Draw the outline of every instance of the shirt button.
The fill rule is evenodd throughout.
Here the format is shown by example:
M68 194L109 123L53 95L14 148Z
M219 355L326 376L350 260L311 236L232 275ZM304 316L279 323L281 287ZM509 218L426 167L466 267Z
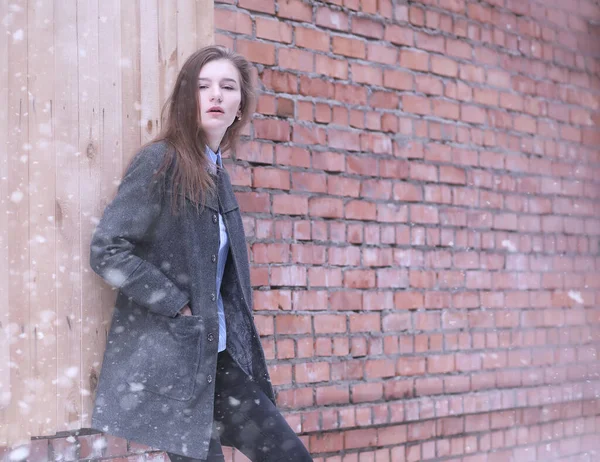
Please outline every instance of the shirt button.
M211 301L215 301L216 300L216 296L213 292L210 297L211 299Z
M213 263L216 262L216 255L212 255L211 258L211 260Z
M207 378L207 382L210 383L211 383L213 379L212 376L213 375L208 375Z
M216 214L213 214L212 220L214 221L212 222L216 224L218 220L218 218Z
M214 335L211 333L209 333L208 336L208 341L211 342L214 340Z

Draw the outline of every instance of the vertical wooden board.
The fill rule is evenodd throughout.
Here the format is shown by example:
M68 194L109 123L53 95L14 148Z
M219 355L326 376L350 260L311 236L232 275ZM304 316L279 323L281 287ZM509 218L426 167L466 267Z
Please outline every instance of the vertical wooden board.
M82 332L82 361L81 365L82 389L90 389L93 393L96 387L100 364L95 353L103 351L106 338L106 327L102 323L101 303L103 287L96 276L89 267L89 247L93 230L98 219L99 200L101 196L102 168L102 161L99 151L99 107L99 79L103 77L98 64L98 25L99 17L97 0L84 0L77 2L77 41L79 61L79 117L80 191L81 207L80 211L81 229L80 241L81 245ZM82 419L85 424L91 420L93 396L82 396Z
M197 49L214 44L214 0L197 0L197 45L196 43Z
M27 49L27 2L23 0L10 2L10 24L8 28L8 133L6 147L8 155L8 237L9 291L8 302L9 318L6 330L10 347L10 401L7 411L7 439L9 444L17 444L29 440L29 422L33 415L34 397L26 385L30 376L31 365L29 303L29 284L30 280L29 263L29 180L27 160L28 150L28 128Z
M178 67L181 68L187 59L197 48L197 9L196 0L177 0L177 38L178 60Z
M35 436L54 435L56 431L56 366L56 335L55 264L56 260L55 243L55 166L53 109L54 61L53 1L43 2L28 2L28 28L30 32L28 40L29 114L29 222L30 270L31 274L30 289L30 319L32 331L30 342L32 353L32 372L27 386L35 396L35 404L29 431Z
M98 65L102 72L102 77L99 81L99 132L95 171L97 192L93 206L90 235L109 201L113 198L121 177L123 157L122 148L122 122L121 107L122 103L120 58L121 54L121 21L119 0L103 0L99 5L98 41L101 45L98 50ZM84 343L83 360L87 370L99 371L101 365L115 300L116 292L94 274L97 290L95 304L83 308L84 319L92 319L98 335L92 335L91 342ZM84 397L84 408L89 416L94 405L91 397ZM92 271L89 267L88 251L85 255L84 262L87 271ZM85 247L89 250L89 238Z
M171 0L159 0L159 60L160 64L159 68L160 72L159 79L160 89L159 100L161 108L172 91L178 73L177 44L177 13L176 4Z
M9 367L10 357L9 341L6 330L9 324L9 275L8 252L9 234L8 229L9 211L8 202L10 198L8 186L8 113L3 109L0 113L0 257L0 446L6 446L8 442L8 414L7 410L10 400L10 371ZM7 108L9 103L8 96L8 41L10 40L8 24L2 23L0 27L0 107ZM8 0L0 0L0 18L9 18Z
M120 60L121 72L122 104L122 118L123 136L122 145L125 166L131 158L139 148L141 139L141 126L140 121L141 99L140 76L140 15L138 2L130 1L122 1L120 6L121 18L121 56Z
M159 89L159 66L160 66L158 54L158 5L157 0L140 0L140 23L144 25L140 30L141 34L140 65L140 74L143 84L141 88L141 120L142 136L141 140L142 144L149 142L158 134L159 128L160 112Z
M78 119L78 60L77 37L77 7L76 0L60 1L60 8L55 8L55 28L54 32L55 54L55 68L61 75L54 82L54 103L53 108L56 161L56 191L55 214L56 238L56 308L57 316L56 325L57 347L57 426L59 431L73 430L81 427L81 394L89 395L89 386L81 390L81 271L79 174Z

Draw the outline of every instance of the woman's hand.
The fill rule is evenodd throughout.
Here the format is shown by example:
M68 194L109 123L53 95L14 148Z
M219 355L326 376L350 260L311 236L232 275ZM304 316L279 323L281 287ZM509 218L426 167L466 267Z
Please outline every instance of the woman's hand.
M191 308L187 305L185 307L180 310L179 315L184 316L191 316L192 314Z

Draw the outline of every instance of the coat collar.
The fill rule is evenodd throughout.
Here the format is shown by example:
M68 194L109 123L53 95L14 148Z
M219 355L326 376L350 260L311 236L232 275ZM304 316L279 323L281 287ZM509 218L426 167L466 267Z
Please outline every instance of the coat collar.
M217 195L213 194L207 197L205 205L214 211L220 213L227 213L239 207L233 190L229 175L225 169L221 167L217 169L216 174L213 175L217 188Z

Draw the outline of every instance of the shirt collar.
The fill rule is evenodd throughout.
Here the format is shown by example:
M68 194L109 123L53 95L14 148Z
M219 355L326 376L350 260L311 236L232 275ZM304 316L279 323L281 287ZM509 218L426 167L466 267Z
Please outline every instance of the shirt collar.
M217 152L218 153L214 153L211 148L207 145L206 147L206 151L205 151L208 156L212 161L214 163L220 167L222 167L222 161L220 147Z

